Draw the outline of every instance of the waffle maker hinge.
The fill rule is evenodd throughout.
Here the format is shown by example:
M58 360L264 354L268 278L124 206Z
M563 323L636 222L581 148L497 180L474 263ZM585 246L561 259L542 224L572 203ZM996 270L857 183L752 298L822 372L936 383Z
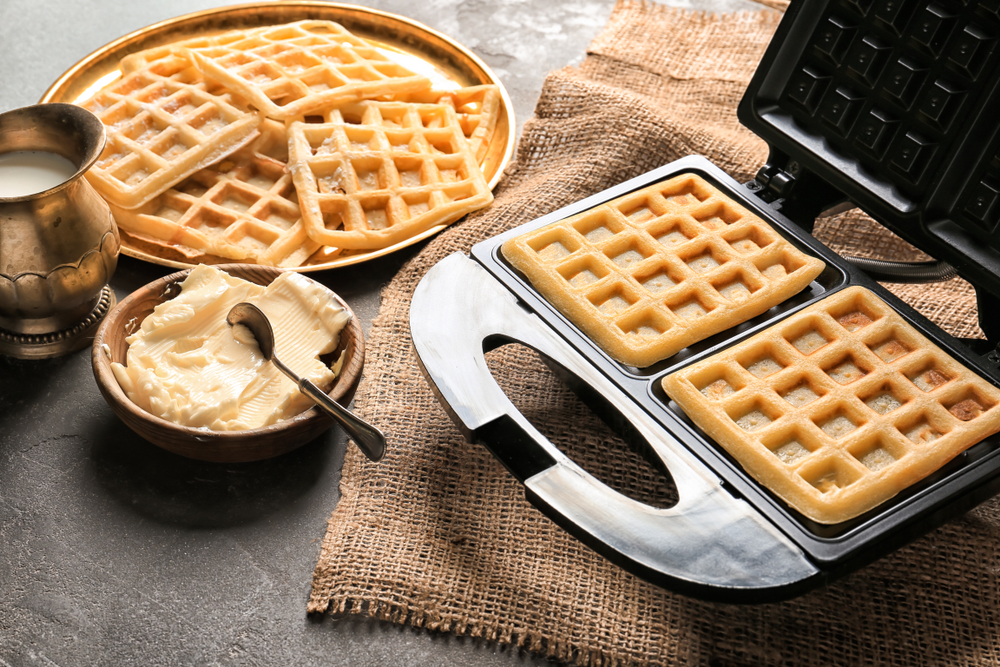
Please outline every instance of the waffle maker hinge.
M779 151L772 148L767 162L758 171L754 179L744 185L761 199L807 232L811 233L816 220L823 212L846 202L847 198L821 178L801 165L798 161Z
M781 151L772 148L767 161L758 171L754 179L744 184L756 196L811 235L817 218L836 207L837 212L844 210L841 205L851 205L846 196L831 186L824 180ZM990 344L991 351L989 358L992 363L1000 363L1000 297L979 286L975 286L976 293L979 325ZM901 273L899 277L887 282L927 282L906 277ZM906 263L899 263L902 268ZM977 349L982 346L974 345Z

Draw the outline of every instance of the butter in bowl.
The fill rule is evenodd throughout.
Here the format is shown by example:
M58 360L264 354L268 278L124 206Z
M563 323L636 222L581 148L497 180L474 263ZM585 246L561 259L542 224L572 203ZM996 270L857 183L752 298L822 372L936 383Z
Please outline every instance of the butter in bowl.
M291 450L317 437L333 423L291 381L263 359L255 341L240 327L230 328L225 321L230 308L240 302L256 303L273 321L278 352L300 374L325 389L332 399L346 405L356 389L364 359L363 333L350 308L330 290L304 276L255 265L230 265L221 267L200 266L158 279L124 299L109 315L95 337L92 356L95 377L103 395L117 415L138 435L172 452L200 460L231 462L265 459Z

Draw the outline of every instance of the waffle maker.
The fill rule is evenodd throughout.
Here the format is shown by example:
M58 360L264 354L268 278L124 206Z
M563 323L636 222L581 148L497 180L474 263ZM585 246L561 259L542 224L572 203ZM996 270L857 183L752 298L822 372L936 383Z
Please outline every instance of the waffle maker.
M993 384L1000 385L1000 233L1000 139L999 0L799 0L788 9L738 109L739 120L768 142L771 154L752 182L740 184L704 158L688 156L476 245L469 256L452 254L430 270L416 289L411 306L411 333L420 364L438 398L468 440L484 444L524 486L527 499L563 528L619 566L659 586L699 598L731 602L767 602L793 597L871 562L975 506L1000 490L1000 433L972 446L938 471L865 514L837 525L822 525L805 518L751 478L718 445L692 424L661 390L662 376L739 342L823 298L854 284L867 287L934 343ZM828 268L802 292L767 312L647 368L627 367L611 359L534 290L498 251L505 240L687 171L697 174L761 217L799 249L824 259ZM668 469L681 499L670 509L653 508L617 493L583 470L546 439L510 402L487 369L485 352L514 341L532 348L613 428ZM871 277L809 235L818 214L849 201L901 237L952 268L976 288L980 325L989 341L956 340L877 284Z

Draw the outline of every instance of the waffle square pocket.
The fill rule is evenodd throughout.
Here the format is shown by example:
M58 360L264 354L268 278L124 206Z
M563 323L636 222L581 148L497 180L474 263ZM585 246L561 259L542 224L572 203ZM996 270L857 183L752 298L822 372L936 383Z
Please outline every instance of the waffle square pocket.
M699 427L727 451L755 479L809 519L825 524L840 523L870 510L935 471L969 447L1000 430L1000 390L941 350L867 289L855 286L842 290L741 343L663 378L662 388Z
M798 250L760 218L736 203L696 174L684 174L648 187L553 224L507 240L502 247L502 255L529 280L534 288L615 360L638 368L648 367L690 345L754 317L798 293L823 271L825 263Z

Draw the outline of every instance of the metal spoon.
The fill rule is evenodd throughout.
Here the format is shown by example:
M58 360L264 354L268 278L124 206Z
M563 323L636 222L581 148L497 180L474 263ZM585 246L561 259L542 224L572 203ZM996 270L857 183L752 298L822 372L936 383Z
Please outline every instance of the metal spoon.
M228 325L242 324L248 328L256 340L264 358L273 362L276 367L298 385L300 391L314 401L319 408L334 418L357 444L363 453L371 460L376 462L382 459L386 445L385 437L380 430L364 421L340 405L308 379L301 378L274 355L274 336L272 326L264 313L255 305L244 302L234 306L226 316Z

